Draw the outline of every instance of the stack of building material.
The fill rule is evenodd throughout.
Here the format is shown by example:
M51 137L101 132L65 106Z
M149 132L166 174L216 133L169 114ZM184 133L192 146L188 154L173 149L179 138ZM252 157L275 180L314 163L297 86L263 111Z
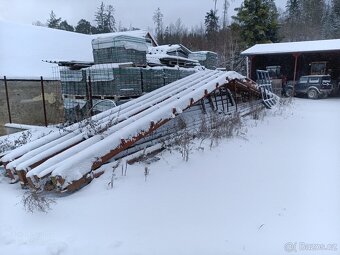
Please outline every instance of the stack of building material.
M158 67L152 67L154 68L143 68L142 70L143 84L143 92L150 92L161 87L170 83L186 77L196 72L196 70L192 68L191 69L181 68Z
M164 69L161 67L155 67L151 68L144 68L142 69L143 85L143 92L147 92L147 93L155 90L165 85L164 82Z
M83 70L71 70L65 67L60 69L60 73L61 87L64 105L64 120L72 122L76 122L84 118L86 114L87 110L86 103L85 99L88 93L87 89L86 72Z
M187 67L191 68L199 65L199 61L192 59L187 58L191 52L191 51L184 46L180 44L174 45L165 45L154 47L148 47L147 61L148 65L153 66L166 66L173 67L178 66L183 67Z
M146 54L148 49L145 38L141 38L133 36L122 35L114 36L114 35L109 37L100 37L96 39L92 40L93 55L95 64L115 63L132 62L137 66L146 66Z
M66 122L74 123L82 120L90 116L90 105L85 99L65 98L64 99L64 118Z
M164 67L164 81L165 85L169 84L176 81L180 79L179 77L180 77L179 73L179 69L175 68Z
M81 70L71 70L68 68L62 68L60 71L60 75L62 94L65 95L80 95L85 96L86 94L86 72L85 72Z
M181 44L170 44L168 45L164 45L153 47L149 47L148 51L150 55L151 54L165 54L184 58L188 58L188 57L191 52L190 50L183 45Z
M142 82L141 77L140 68L132 67L120 67L118 63L109 65L95 65L90 68L86 69L87 76L91 79L92 96L108 97L112 96L121 97L131 97L140 96L142 93Z
M115 76L114 73L114 68L109 66L105 67L104 68L104 64L101 68L95 66L90 68L86 69L87 76L91 81L91 86L92 96L94 96L115 95L116 89L114 83Z
M131 67L127 68L124 68L114 69L114 76L115 94L120 96L121 97L133 97L142 95L142 86L141 69L136 67Z
M189 54L189 58L195 60L199 61L200 64L208 69L209 69L213 70L217 68L217 60L218 56L217 53L209 51L196 51L198 52L193 52Z
M188 68L189 69L180 68L179 71L179 79L185 78L186 77L190 75L195 73L196 72L195 69L191 68L190 69Z

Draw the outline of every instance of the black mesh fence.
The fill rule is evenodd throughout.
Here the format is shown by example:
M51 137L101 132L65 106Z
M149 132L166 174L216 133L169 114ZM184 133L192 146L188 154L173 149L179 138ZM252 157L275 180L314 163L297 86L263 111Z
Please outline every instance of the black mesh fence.
M0 77L0 127L7 123L14 123L30 125L50 125L59 123L63 121L63 105L61 87L60 81L53 78L49 78L39 77L27 79L23 79L7 77Z

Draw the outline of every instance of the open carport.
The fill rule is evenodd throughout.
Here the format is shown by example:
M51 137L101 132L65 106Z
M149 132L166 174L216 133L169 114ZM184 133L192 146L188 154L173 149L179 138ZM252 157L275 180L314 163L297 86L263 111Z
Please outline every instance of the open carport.
M247 58L247 76L252 79L256 80L256 70L261 69L263 70L272 68L275 72L273 75L275 79L279 80L278 83L288 81L292 81L294 82L304 75L317 74L330 74L334 84L338 85L340 80L340 39L336 39L332 40L305 41L297 42L274 43L264 44L258 44L240 53Z

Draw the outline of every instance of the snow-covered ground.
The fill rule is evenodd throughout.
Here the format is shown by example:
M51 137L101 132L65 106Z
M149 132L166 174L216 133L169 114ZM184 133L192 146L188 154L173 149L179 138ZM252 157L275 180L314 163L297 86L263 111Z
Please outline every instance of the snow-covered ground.
M184 162L178 152L166 152L158 157L162 159L150 165L150 173L145 182L143 164L130 165L124 178L118 168L112 190L108 185L112 175L110 171L83 189L71 195L57 198L52 210L47 214L37 212L33 214L25 212L20 202L23 192L18 185L9 185L4 178L0 178L0 254L102 254L141 254L145 255L174 254L221 254L225 255L248 254L299 254L340 254L340 99L314 100L298 99L282 114L274 114L274 110L262 121L247 120L245 136L222 141L219 146L211 149L207 146L204 151L192 151L189 162ZM299 243L331 245L329 251L303 251Z

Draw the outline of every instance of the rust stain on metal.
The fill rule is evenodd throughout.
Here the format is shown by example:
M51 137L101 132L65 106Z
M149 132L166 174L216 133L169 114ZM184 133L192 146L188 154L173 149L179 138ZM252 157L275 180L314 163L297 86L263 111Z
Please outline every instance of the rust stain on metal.
M86 174L81 178L70 183L66 183L65 179L61 176L52 176L50 184L51 187L55 187L61 191L67 191L72 192L77 190L91 182L93 178L101 176L104 172L99 169L103 164L107 163L117 155L133 145L143 138L149 135L174 118L172 117L161 119L158 122L150 121L149 126L146 130L141 131L136 135L131 138L121 139L120 144L101 157L93 163L87 174ZM222 104L223 110L225 110L225 105L223 101L222 89L230 93L230 96L234 97L230 91L233 91L235 95L235 99L237 102L237 95L240 96L246 95L246 99L250 96L260 97L261 95L254 82L248 79L240 81L238 80L230 80L227 78L225 83L222 84L216 83L214 88L210 92L205 88L204 93L198 100L191 98L187 106L179 112L183 112L199 102L207 98L213 110L218 108L217 96L220 96ZM26 171L22 170L16 172L21 182L27 184L33 188L38 188L37 183L41 179L50 176L50 173L41 178L35 175L33 177L26 177ZM83 140L31 165L30 168L33 169L47 160L68 149L84 141ZM7 163L5 167L6 171L9 171L8 175L13 179L15 179L14 174L12 171L6 168ZM130 116L131 117L136 115L150 108L152 106L147 106L142 110ZM169 110L175 117L179 114L175 108ZM228 101L226 106L228 109ZM203 103L203 107L205 107L204 102ZM167 97L165 100L171 97Z
M94 177L89 174L99 168L104 164L108 162L115 156L128 148L134 144L141 139L150 134L160 127L165 124L173 118L167 118L161 120L156 123L152 121L150 124L149 129L142 131L138 134L130 139L121 139L120 145L115 148L105 155L101 156L100 159L94 162L89 173L85 175L80 179L72 182L71 184L66 187L67 191L73 191L78 189L90 182ZM247 84L237 81L233 80L226 84L221 84L227 88L234 90L235 94L240 91L253 92L259 95L258 91L251 83ZM214 94L216 102L216 96L215 92L220 89L221 86L216 82L216 88L210 92L206 89L204 91L204 95L197 101L201 100L207 96L213 108L216 108L210 95ZM56 179L59 185L64 186L65 181L60 175ZM197 102L192 98L191 98L188 106L184 109L182 109L183 112ZM172 108L172 112L174 115L178 115L176 108Z

